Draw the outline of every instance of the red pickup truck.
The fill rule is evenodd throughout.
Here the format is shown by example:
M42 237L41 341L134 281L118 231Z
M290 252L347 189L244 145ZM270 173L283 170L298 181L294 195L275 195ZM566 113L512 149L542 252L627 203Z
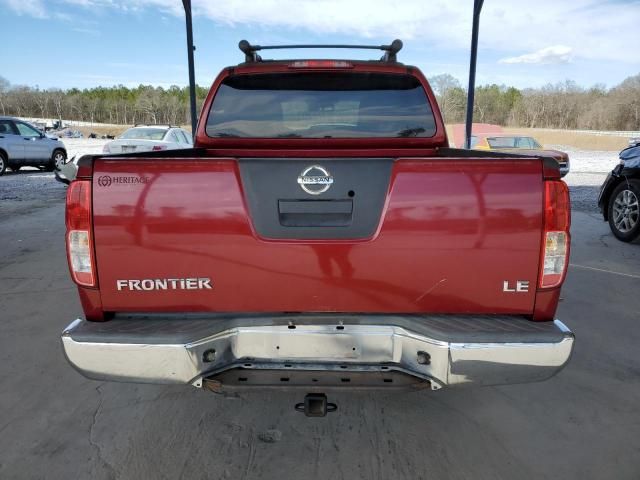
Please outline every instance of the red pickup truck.
M260 48L241 41L246 62L224 69L214 82L201 112L194 149L155 153L85 156L80 160L77 178L68 188L66 216L68 260L72 278L77 284L85 318L73 321L61 334L67 360L88 378L119 381L190 384L216 391L284 386L319 393L336 388L439 388L446 386L518 383L548 379L568 363L573 347L574 335L554 316L568 262L570 214L568 191L554 159L449 148L443 121L432 90L420 70L396 61L398 42L382 48L386 55L379 61L311 60L265 61L255 53ZM316 397L308 402L307 414L326 413L326 405Z

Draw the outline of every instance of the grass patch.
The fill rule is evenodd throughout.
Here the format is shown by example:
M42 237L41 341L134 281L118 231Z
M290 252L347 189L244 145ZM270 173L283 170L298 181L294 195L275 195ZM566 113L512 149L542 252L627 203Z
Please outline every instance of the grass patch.
M504 128L505 132L512 134L519 134L535 137L542 145L564 145L573 147L577 149L586 150L619 151L628 146L628 138L624 137L578 133L570 131L558 130L550 130L531 128Z
M619 151L628 146L628 142L629 138L625 137L580 133L564 130L551 130L534 128L508 127L503 127L504 134L509 135L516 135L531 136L537 139L543 146L550 145L562 145L572 147L576 149L585 150ZM450 125L446 125L447 134L451 142L453 138L453 129Z

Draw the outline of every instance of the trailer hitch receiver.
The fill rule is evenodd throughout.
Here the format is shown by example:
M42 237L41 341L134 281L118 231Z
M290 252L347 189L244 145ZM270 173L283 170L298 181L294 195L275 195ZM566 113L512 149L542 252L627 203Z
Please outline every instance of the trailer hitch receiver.
M308 417L324 417L329 412L333 412L337 410L337 405L333 403L328 402L325 394L320 394L312 393L305 396L303 403L299 403L294 406L296 410L304 413Z

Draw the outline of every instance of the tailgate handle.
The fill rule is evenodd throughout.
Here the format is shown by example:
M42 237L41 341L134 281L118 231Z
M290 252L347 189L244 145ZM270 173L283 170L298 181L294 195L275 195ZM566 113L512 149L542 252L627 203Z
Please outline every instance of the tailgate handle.
M353 213L353 200L279 200L278 205L279 221L282 226L293 227L338 227L351 225Z

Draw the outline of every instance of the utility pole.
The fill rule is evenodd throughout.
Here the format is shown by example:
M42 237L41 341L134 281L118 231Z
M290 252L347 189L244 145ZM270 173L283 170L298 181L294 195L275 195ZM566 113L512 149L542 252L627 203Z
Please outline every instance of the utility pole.
M477 54L478 35L480 15L484 0L474 0L473 22L469 74L468 94L467 101L465 137L465 148L470 150L470 146L472 131L474 100L475 88L475 81Z
M197 123L196 106L196 90L194 66L194 55L195 47L193 43L192 16L191 0L182 0L185 12L186 27L187 35L188 60L189 76L190 100L190 112L191 118L192 136L195 141Z

